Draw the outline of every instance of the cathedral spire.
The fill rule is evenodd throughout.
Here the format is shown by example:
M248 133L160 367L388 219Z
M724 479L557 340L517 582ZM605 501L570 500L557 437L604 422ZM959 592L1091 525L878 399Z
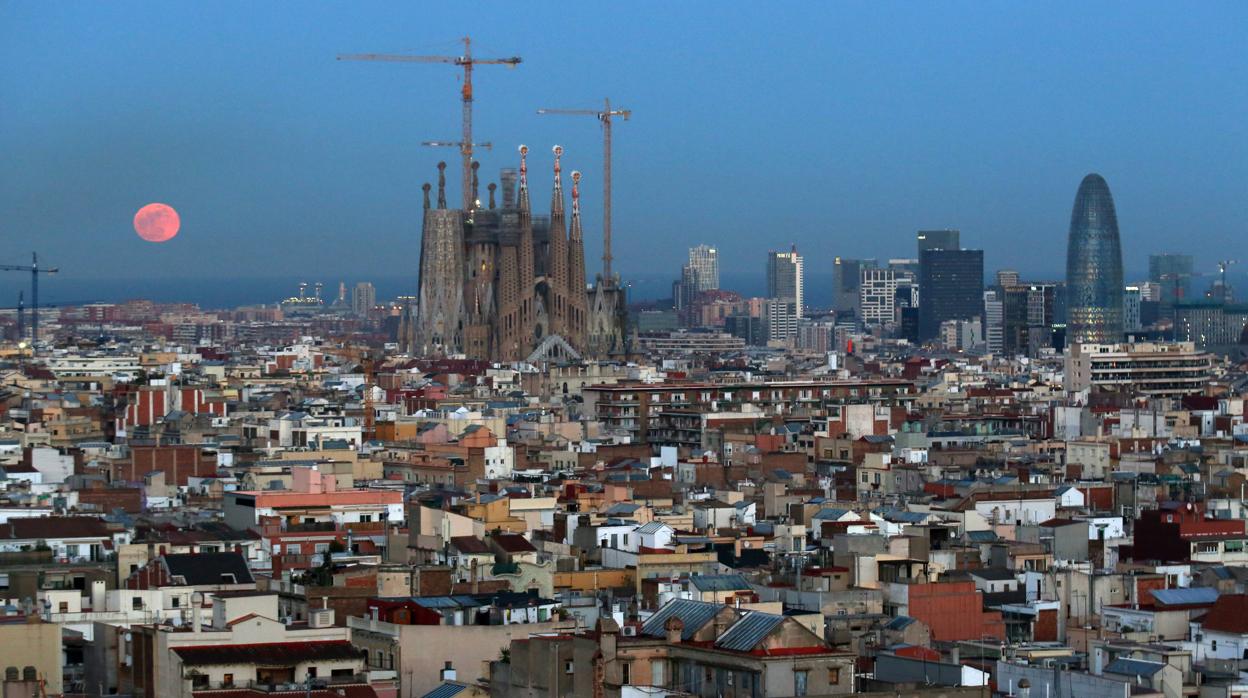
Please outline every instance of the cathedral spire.
M582 176L580 172L574 170L571 174L573 184L572 189L572 218L574 226L579 229L579 216L580 212L579 201L579 182Z
M554 178L551 208L552 216L563 213L563 198L561 172L561 157L563 153L563 146L555 145L552 149L554 156L554 168L553 166Z
M438 209L447 209L446 201L445 186L446 182L445 175L445 170L447 166L446 162L442 161L437 164L438 173Z
M469 201L470 205L474 209L478 207L479 203L479 185L478 172L480 165L479 161L473 161L471 165L471 197Z
M488 206L490 210L495 209L495 192L497 187L496 183L490 182L487 187L488 191Z
M529 195L527 183L527 159L528 147L522 144L519 148L521 158L520 162L519 179L519 208L525 211L529 210Z
M431 206L431 201L430 197L431 185L427 182L422 185L423 197L423 208L427 211Z

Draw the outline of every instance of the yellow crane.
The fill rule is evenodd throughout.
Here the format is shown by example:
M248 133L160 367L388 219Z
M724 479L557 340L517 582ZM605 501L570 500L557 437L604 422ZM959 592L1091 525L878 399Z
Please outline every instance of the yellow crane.
M606 98L603 110L581 109L554 109L546 108L537 110L537 114L588 115L596 118L602 123L604 156L603 167L603 238L604 242L603 259L603 279L609 283L612 278L611 225L612 207L611 203L612 141L612 117L620 116L627 121L631 116L631 110L623 109L612 109L609 98Z
M473 99L472 76L474 65L505 65L512 68L521 63L521 58L517 56L502 58L477 58L472 55L470 37L466 36L461 39L465 47L461 56L422 56L372 53L362 54L340 54L337 60L415 63L444 63L462 67L463 77L461 96L463 106L462 125L462 140L458 144L462 158L462 181L463 209L466 213L472 208L471 193L471 164L473 160L474 144L472 140L472 107Z

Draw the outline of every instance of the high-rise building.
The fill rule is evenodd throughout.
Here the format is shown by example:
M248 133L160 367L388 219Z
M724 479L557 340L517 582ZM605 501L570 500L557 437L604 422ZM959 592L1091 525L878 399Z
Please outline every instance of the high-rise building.
M1001 269L996 272L996 283L997 287L1003 289L1019 285L1020 281L1020 276L1019 271L1007 269Z
M889 325L896 321L896 300L898 284L897 272L892 269L865 269L861 271L858 317L864 324Z
M1161 297L1158 299L1164 309L1172 309L1175 304L1185 302L1189 299L1193 274L1193 256L1185 254L1164 253L1149 255L1149 280L1159 284L1161 288Z
M951 229L942 230L921 230L916 233L917 253L920 259L924 251L933 249L956 250L960 249L960 231Z
M935 248L922 251L920 260L919 340L924 341L938 338L942 323L949 320L970 320L983 317L983 251Z
M764 312L764 322L768 341L784 342L792 339L796 334L800 318L795 301L790 298L769 298L765 301Z
M804 310L804 263L795 246L788 252L772 251L768 253L767 268L767 298L786 299L794 301L797 317L801 317Z
M855 259L836 257L834 261L834 287L833 310L839 313L852 313L857 318L860 291L861 273L863 269L870 269L878 267L878 262L874 259Z
M376 294L375 287L370 282L358 282L352 290L351 299L351 304L352 312L358 316L366 316L371 309L376 305Z
M1003 305L1004 351L1013 354L1022 353L1034 355L1038 348L1051 346L1052 327L1055 323L1057 285L1049 283L1035 283L1012 286L1004 289Z
M717 248L702 244L689 249L688 256L688 266L691 270L694 286L693 290L698 292L702 291L720 289L720 283Z
M1099 174L1089 174L1082 181L1075 198L1069 231L1067 261L1067 344L1118 342L1123 334L1123 272L1120 240L1114 204L1106 181Z
M1142 329L1141 314L1142 295L1139 286L1132 285L1124 288L1124 298L1123 302L1124 316L1124 332L1134 332Z
M1001 290L989 290L984 292L984 310L985 314L984 333L987 352L998 354L1004 352L1004 307Z

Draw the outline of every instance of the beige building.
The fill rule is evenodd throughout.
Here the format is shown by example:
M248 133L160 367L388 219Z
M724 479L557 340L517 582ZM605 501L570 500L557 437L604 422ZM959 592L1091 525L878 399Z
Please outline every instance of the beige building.
M1213 360L1210 354L1197 351L1193 342L1165 343L1148 343L1093 344L1072 344L1066 358L1066 388L1068 392L1080 392L1094 387L1106 390L1116 390L1151 396L1175 396L1200 393L1212 376Z
M16 617L0 620L0 671L6 671L11 667L16 668L20 676L26 667L34 667L38 679L44 681L44 692L48 695L61 695L64 691L62 675L63 663L61 628L59 624L42 622L37 616L25 617Z

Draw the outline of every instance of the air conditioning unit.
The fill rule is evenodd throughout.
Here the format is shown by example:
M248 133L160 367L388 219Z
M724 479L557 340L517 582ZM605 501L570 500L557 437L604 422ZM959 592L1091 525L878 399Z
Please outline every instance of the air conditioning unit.
M633 625L625 625L621 630L621 634L626 637L637 637L637 627Z

